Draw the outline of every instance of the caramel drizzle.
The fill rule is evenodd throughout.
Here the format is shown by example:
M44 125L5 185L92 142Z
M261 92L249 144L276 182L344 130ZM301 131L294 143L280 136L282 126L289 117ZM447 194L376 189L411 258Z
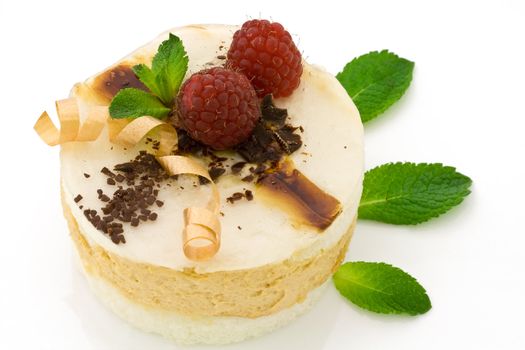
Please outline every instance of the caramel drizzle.
M153 131L158 132L160 145L156 155L159 162L170 175L187 174L201 176L210 181L212 194L205 208L192 207L184 209L183 250L187 258L197 261L208 260L216 254L220 246L221 225L218 218L220 202L220 196L216 185L212 180L207 170L195 161L187 157L170 155L177 147L177 132L172 125L161 121L150 116L139 117L131 121L124 119L115 120L110 118L107 106L96 106L89 111L86 120L81 125L78 105L76 99L70 98L64 100L56 101L56 107L60 126L58 130L47 113L43 112L35 124L34 129L43 141L50 146L54 146L68 142L78 142L95 141L100 135L105 125L108 125L110 141L125 147L130 147L136 145L148 134Z
M328 228L342 210L341 203L334 197L322 190L305 176L300 171L296 169L291 161L288 160L281 163L276 171L265 176L260 180L258 189L261 195L259 197L269 202L269 204L280 206L299 224L304 224L322 230Z

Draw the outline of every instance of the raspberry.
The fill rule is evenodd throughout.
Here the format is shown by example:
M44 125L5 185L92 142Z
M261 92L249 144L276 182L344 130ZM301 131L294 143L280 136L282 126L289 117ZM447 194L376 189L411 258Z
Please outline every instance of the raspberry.
M227 149L240 143L250 136L261 114L257 97L255 91L249 81L243 74L225 68L218 67L200 71L194 74L182 85L178 98L178 111L181 125L189 134L194 139L219 150Z
M227 65L231 68L242 72L249 78L259 97L271 94L275 97L282 97L289 96L298 87L303 69L301 59L301 55L294 43L289 32L284 29L282 25L276 22L272 23L266 20L251 20L244 23L240 30L236 31L233 37L232 43L227 55L228 60Z

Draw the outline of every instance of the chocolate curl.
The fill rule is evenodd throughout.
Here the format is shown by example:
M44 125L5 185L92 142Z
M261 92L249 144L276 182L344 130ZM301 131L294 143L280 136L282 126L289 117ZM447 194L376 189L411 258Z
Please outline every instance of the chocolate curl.
M197 207L186 208L184 212L185 227L183 233L183 249L185 254L189 259L197 261L208 260L216 254L220 246L220 239L221 229L220 222L218 218L220 202L220 197L217 187L211 178L207 170L198 163L190 158L181 156L165 156L157 158L159 162L170 175L188 174L201 176L210 181L212 194L205 208Z

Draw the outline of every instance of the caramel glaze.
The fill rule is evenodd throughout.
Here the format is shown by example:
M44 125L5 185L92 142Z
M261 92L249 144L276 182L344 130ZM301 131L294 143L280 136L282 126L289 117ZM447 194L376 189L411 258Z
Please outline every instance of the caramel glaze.
M97 76L94 81L92 86L94 90L109 101L118 93L118 91L124 88L135 88L148 91L145 85L137 78L130 65L121 64L112 68L111 68Z
M342 210L341 203L335 198L318 187L298 170L294 166L290 160L285 160L280 165L275 172L267 174L260 179L258 189L259 197L269 204L282 208L298 223L314 227L321 231L329 227Z

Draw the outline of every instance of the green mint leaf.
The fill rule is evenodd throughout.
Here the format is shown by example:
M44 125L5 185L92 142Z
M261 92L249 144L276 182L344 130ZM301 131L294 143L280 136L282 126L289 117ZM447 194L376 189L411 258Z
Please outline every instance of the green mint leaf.
M384 263L362 262L349 262L342 265L333 276L333 280L336 288L342 295L356 305L373 312L385 314L401 314L416 315L423 314L431 309L431 302L424 288L412 277L400 269Z
M151 71L155 78L155 82L159 89L158 96L168 106L172 104L188 68L188 58L182 42L178 37L170 33L169 38L160 45L157 53L153 59ZM146 86L148 85L144 82Z
M149 67L144 64L137 64L132 69L135 74L144 85L154 94L158 96L161 94L161 89L157 84L155 75Z
M446 212L463 201L470 192L469 188L473 182L470 178L456 171L455 168L437 163L433 164L395 163L388 163L380 166L366 172L364 177L363 190L358 212L358 218L379 221L394 224L417 224L438 216Z
M116 119L127 118L135 118L143 116L150 116L158 118L163 118L167 116L171 110L163 105L163 104L156 96L135 88L127 88L119 91L117 95L113 99L109 108L109 110L111 117Z
M359 110L363 124L382 113L393 104L400 99L409 86L412 79L412 75L414 63L408 60L399 57L393 53L384 50L380 52L375 51L361 56L354 59L345 66L342 72L338 73L336 77L351 97Z

